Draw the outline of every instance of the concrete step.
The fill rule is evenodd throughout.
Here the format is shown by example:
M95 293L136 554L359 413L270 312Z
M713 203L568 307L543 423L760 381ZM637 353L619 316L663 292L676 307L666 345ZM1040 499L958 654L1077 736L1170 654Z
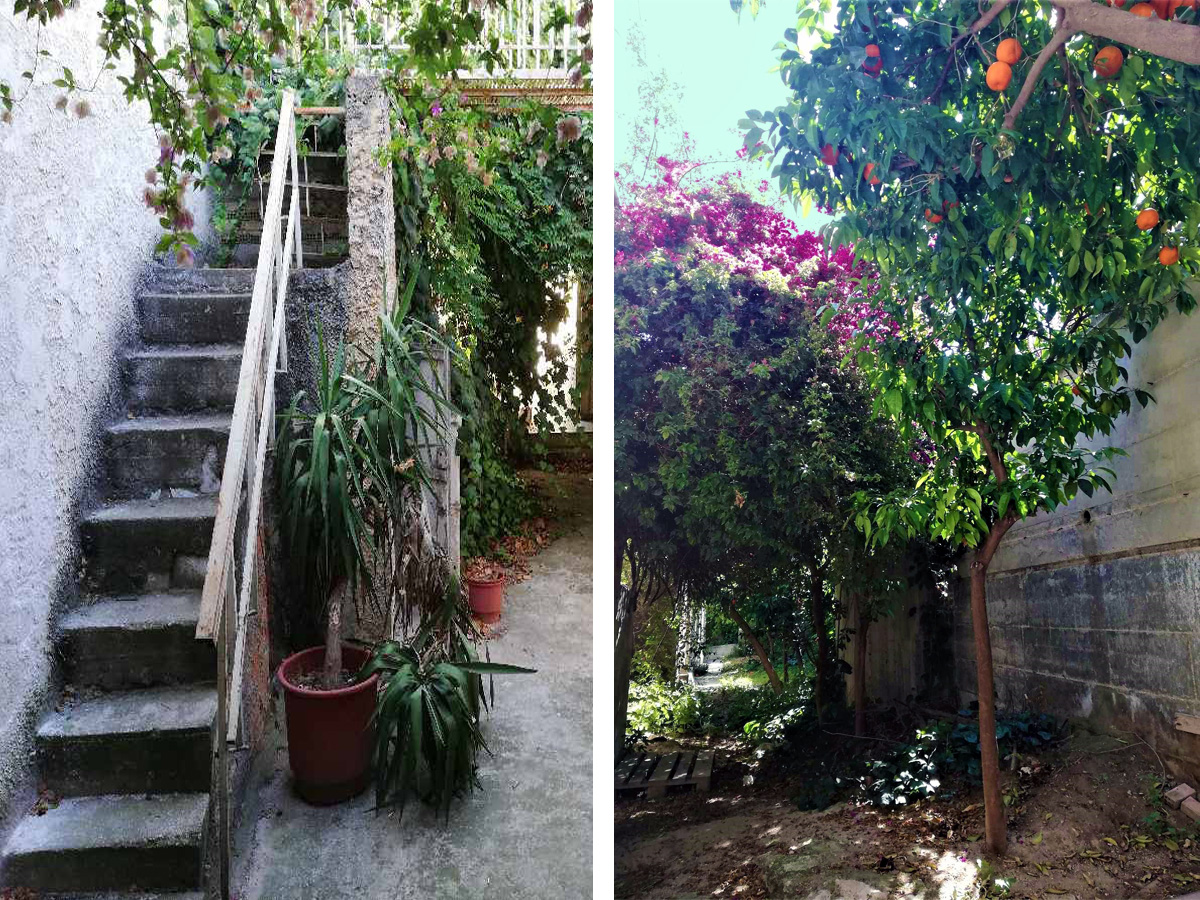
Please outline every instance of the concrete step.
M68 680L77 685L98 687L108 690L215 680L216 654L212 643L195 639L200 597L196 590L104 599L68 613L60 623L60 643Z
M140 891L136 893L121 892L117 893L111 892L98 893L42 894L36 900L206 900L203 892L171 893L144 893Z
M208 556L215 521L216 498L212 496L130 500L106 505L89 513L80 525L85 561L85 586L96 593L141 592L153 576L161 577L160 585L167 583L177 555Z
M244 342L252 294L248 291L244 293L144 293L139 296L140 323L143 340L152 344L186 343L191 344L216 343L229 343L240 344Z
M348 248L345 242L327 241L323 246L311 245L306 240L303 258L304 269L330 268L348 260ZM251 242L243 242L235 245L232 250L231 257L234 261L247 263L256 260L259 252L260 244Z
M67 798L41 816L30 815L20 822L6 844L4 879L9 886L26 888L43 893L195 890L201 885L202 839L209 802L208 794L175 794L146 797L110 796Z
M210 344L191 346L159 345L126 351L125 359L127 394L130 411L137 413L156 411L192 412L207 409L232 409L236 396L242 351L241 344Z
M302 216L301 223L302 235L305 241L306 250L310 241L331 240L346 241L348 237L348 220L344 217L310 216ZM257 217L257 210L253 210L249 215L240 221L237 234L242 238L251 241L257 241L261 236L263 224Z
M149 292L176 293L251 293L255 273L253 268L181 268L159 264L153 266L145 282L145 290Z
M345 164L346 158L344 152L332 151L311 151L306 154L298 157L298 164L301 180L335 184L345 184ZM266 149L259 155L259 171L265 177L270 173L274 158L273 150ZM288 172L290 177L290 161Z
M36 900L206 900L203 892L171 893L144 893L140 891L136 893L121 892L117 893L109 892L100 893L42 894Z
M146 416L122 420L109 427L106 434L106 460L111 497L148 497L155 491L180 488L206 494L218 492L232 417L225 413L202 412L184 415Z
M216 688L206 685L186 685L115 692L77 701L47 715L38 726L36 739L40 776L45 786L60 796L173 793L181 791L207 791L211 774L211 729L217 710Z

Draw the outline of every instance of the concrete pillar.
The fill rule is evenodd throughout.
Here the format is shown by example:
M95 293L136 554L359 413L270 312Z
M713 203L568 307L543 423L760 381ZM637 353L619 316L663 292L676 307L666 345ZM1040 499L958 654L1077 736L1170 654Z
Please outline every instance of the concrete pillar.
M389 103L380 74L351 75L345 82L346 171L348 190L348 213L349 276L346 284L348 320L346 342L370 351L379 337L377 317L395 301L397 286L395 218L392 167L379 164L377 152L391 142Z

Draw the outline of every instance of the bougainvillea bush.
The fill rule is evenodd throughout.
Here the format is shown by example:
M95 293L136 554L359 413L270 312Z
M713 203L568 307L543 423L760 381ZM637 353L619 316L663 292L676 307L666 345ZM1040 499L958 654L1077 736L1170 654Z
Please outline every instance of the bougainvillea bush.
M864 484L901 474L892 470L898 442L872 417L855 372L839 367L844 343L862 323L880 322L872 299L873 277L847 247L828 252L814 233L801 231L779 209L756 199L732 178L691 188L678 186L676 175L686 168L663 159L664 178L636 191L636 200L618 210L616 240L616 389L618 504L636 518L643 507L670 511L701 559L714 562L745 546L789 552L805 539L811 522L828 520L828 511ZM840 311L826 326L819 323L818 312L835 301Z
M804 585L787 596L804 596L820 610L817 631L826 633L828 576L834 559L862 539L845 527L857 489L912 483L917 468L892 427L871 415L871 402L855 369L841 367L845 341L858 327L888 329L873 301L873 274L846 247L832 251L730 177L703 184L688 164L659 160L659 178L649 185L626 185L616 227L615 317L616 509L618 548L623 536L637 545L637 553L664 560L678 590L700 601L731 584L746 593L764 580ZM822 326L820 311L836 301L838 316ZM833 649L825 643L820 654L828 663Z

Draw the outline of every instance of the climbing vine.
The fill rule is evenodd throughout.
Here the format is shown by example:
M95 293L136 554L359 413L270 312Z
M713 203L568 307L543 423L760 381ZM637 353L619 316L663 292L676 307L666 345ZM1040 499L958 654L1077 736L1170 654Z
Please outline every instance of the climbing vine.
M105 73L114 70L129 103L145 103L161 146L143 187L147 207L157 213L165 233L157 249L174 253L180 264L191 265L197 245L189 193L209 184L208 167L230 160L237 146L231 121L238 112L249 112L280 80L289 63L311 75L326 52L326 26L336 17L352 20L359 42L376 37L366 13L388 18L394 31L392 42L403 51L389 52L384 63L389 71L406 72L415 83L432 91L449 92L457 71L470 70L503 73L504 63L495 38L485 41L485 12L508 6L507 0L373 0L368 4L347 0L293 0L287 7L273 0L221 2L214 0L172 0L165 17L154 0L108 0L100 10L100 44L105 56L95 83L83 83L69 67L55 60L50 37L55 21L74 13L63 0L14 0L13 13L38 24L38 50L16 84L0 80L0 123L11 123L46 68L62 92L56 107L81 118L93 115L87 96ZM572 82L583 83L591 68L590 22L592 2L573 3L573 14L561 3L547 3L542 28L559 30L572 21L583 37L580 47L566 61Z

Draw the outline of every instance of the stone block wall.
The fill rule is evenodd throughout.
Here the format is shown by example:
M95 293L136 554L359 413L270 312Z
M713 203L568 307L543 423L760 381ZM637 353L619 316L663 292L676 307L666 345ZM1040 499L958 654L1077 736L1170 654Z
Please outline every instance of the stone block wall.
M990 570L988 601L999 704L1011 708L1033 707L1067 717L1082 717L1099 728L1133 731L1148 741L1178 769L1200 773L1200 736L1176 732L1172 723L1176 713L1200 714L1200 450L1200 316L1171 315L1147 341L1136 347L1129 366L1132 385L1151 391L1158 402L1122 418L1110 441L1129 453L1113 465L1118 474L1113 495L1081 496L1053 515L1041 515L1013 528L1002 543ZM965 562L956 593L954 635L955 681L962 703L975 699L975 671Z

